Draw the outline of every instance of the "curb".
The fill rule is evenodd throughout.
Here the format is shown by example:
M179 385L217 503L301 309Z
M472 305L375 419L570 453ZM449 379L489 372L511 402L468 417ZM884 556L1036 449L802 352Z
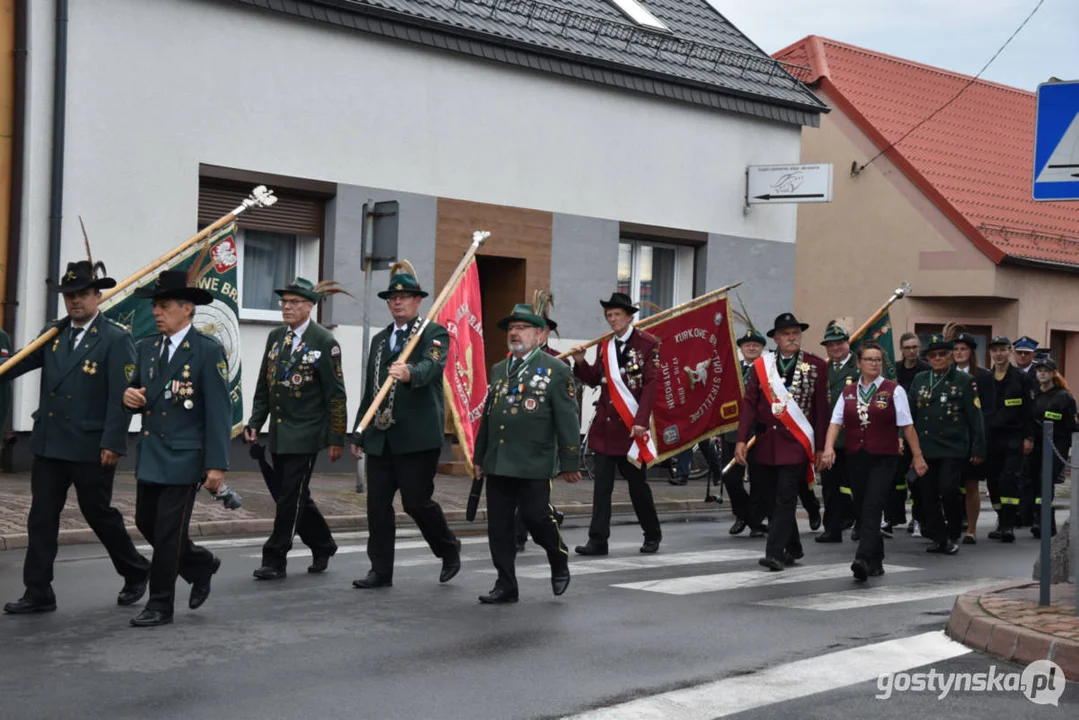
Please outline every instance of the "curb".
M1041 659L1051 660L1061 667L1066 678L1071 681L1079 681L1079 642L1044 633L1012 623L992 615L983 608L980 601L982 597L1013 589L1031 586L1029 579L990 587L976 594L965 594L958 597L953 607L945 633L954 640L977 651L1019 664L1026 665Z
M251 519L197 522L191 524L189 533L192 538L205 538L260 534L267 534L272 530L274 519L255 518ZM655 503L657 513L680 513L713 510L720 506L702 501L663 501ZM341 515L325 517L331 530L348 531L368 530L366 515ZM58 537L58 545L70 545L99 543L96 534L89 528L60 530ZM28 542L28 533L12 533L0 536L0 551L26 549ZM449 511L444 513L448 522L480 526L486 523L486 510L480 508L473 523L468 523L465 511ZM591 516L592 504L562 505L561 507L568 517ZM612 514L633 514L632 504L627 502L612 503ZM144 540L134 525L130 525L126 528L134 541ZM406 524L412 521L407 514L400 512L396 514L396 522Z

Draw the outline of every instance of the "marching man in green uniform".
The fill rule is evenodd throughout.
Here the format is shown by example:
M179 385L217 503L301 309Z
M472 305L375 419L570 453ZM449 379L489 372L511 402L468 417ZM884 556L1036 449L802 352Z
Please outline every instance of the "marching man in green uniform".
M911 385L910 395L914 424L929 471L918 482L924 524L923 533L933 540L933 544L926 548L926 552L953 555L960 549L955 542L961 532L963 498L960 489L962 473L967 463L980 465L986 456L986 437L979 399L971 376L957 369L952 361L953 343L938 334L930 337L926 356L931 369L918 374Z
M835 445L837 451L835 464L821 472L824 512L823 522L824 532L815 539L818 543L839 543L843 541L842 532L848 521L854 520L857 514L854 509L855 501L852 490L852 482L848 472L846 453L842 452L845 447L845 432L841 429ZM854 355L850 351L849 334L834 320L826 329L822 343L826 351L828 359L828 407L833 408L846 387L856 382L860 375ZM856 522L852 531L852 540L858 540Z
M511 315L498 321L498 327L507 332L507 344L512 356L492 367L491 382L475 445L473 463L476 474L487 473L488 538L492 559L499 576L492 592L479 598L482 604L517 603L519 595L514 566L516 548L514 518L518 508L523 523L538 544L546 550L552 573L552 589L556 596L564 594L570 580L567 550L550 507L550 479L558 468L563 479L573 484L579 480L579 419L573 375L566 364L544 352L539 343L547 323L529 304L516 304Z
M373 337L365 373L364 390L356 425L370 408L382 384L391 376L395 382L362 436L354 436L350 448L356 460L368 455L368 496L367 513L370 532L367 549L372 568L364 578L354 581L353 587L364 589L392 586L395 542L394 495L400 490L403 509L416 523L435 556L443 559L439 582L449 582L460 570L460 542L449 528L440 505L433 499L434 479L444 438L445 419L443 377L449 338L446 328L419 318L419 306L427 293L420 287L411 264L404 260L392 266L389 288L377 295L386 301L394 322ZM401 350L417 335L418 341L406 363L398 360Z
M4 390L11 388L7 381L42 367L39 398L31 441L34 457L31 478L32 501L28 519L29 540L24 567L24 598L5 605L5 613L20 614L51 611L57 609L52 584L60 517L70 487L74 484L80 509L108 553L117 572L126 581L116 600L122 607L136 603L145 593L151 563L136 550L120 513L111 504L115 469L120 456L126 454L130 415L124 412L120 403L134 365L134 343L127 329L98 312L101 290L116 286L112 278L96 276L99 265L84 261L69 264L61 283L48 283L51 290L62 293L68 317L60 322L61 332L54 341L36 350L2 377Z
M209 305L213 299L209 292L189 285L186 271L162 271L152 286L137 289L134 296L152 299L154 320L160 334L140 340L123 404L129 411L142 413L137 462L136 526L154 549L149 582L149 598L144 610L130 622L138 628L172 623L177 575L192 584L188 607L198 609L210 595L211 576L220 568L221 560L189 539L189 525L192 509L200 484L216 494L221 488L228 465L232 410L225 353L219 342L193 328L195 305Z
M272 331L268 336L254 396L252 414L244 432L247 442L256 442L259 430L269 417L269 442L277 488L274 527L263 548L262 566L254 571L254 577L262 581L286 577L286 561L295 533L311 549L313 558L308 573L322 573L337 549L329 528L310 494L309 483L318 453L328 445L330 462L336 462L342 454L346 435L347 409L340 348L332 333L311 319L312 310L325 292L340 291L331 283L320 283L317 287L304 278L297 278L285 288L274 291L279 295L284 325Z

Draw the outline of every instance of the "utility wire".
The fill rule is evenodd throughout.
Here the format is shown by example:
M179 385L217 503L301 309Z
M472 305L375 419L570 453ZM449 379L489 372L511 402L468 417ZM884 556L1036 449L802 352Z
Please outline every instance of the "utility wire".
M958 99L969 87L975 83L1040 9L1046 0L1038 0L1037 4L1029 14L981 69L978 73L974 76L952 97L928 116L921 120L897 140L887 146L862 165L852 168L851 175L855 176L888 151L896 146L921 127L928 122Z

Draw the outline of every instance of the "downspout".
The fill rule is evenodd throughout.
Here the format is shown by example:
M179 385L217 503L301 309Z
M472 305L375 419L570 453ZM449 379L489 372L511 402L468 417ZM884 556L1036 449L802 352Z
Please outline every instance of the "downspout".
M15 0L14 8L13 89L11 181L10 190L9 233L6 256L6 281L3 302L3 327L16 343L16 330L18 287L18 276L20 259L25 171L25 134L28 20L28 0Z
M68 0L56 0L56 16L54 58L53 103L50 216L48 247L48 277L58 282L60 275L61 230L62 228L66 113L66 82L68 15ZM58 294L47 292L47 319L57 318Z

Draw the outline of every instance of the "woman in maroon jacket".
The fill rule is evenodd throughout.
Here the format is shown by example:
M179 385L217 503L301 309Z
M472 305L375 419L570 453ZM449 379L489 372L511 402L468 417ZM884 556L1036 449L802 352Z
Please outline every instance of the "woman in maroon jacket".
M883 511L894 479L896 466L902 453L900 431L909 445L913 458L912 465L920 477L928 470L914 428L906 393L896 382L882 378L883 348L877 343L867 342L860 345L857 351L860 380L844 389L833 410L821 461L822 465L829 467L835 462L835 443L842 428L846 431L846 451L851 475L860 479L864 497L861 516L860 540L851 569L857 581L865 581L870 576L882 576L884 551L880 529Z

